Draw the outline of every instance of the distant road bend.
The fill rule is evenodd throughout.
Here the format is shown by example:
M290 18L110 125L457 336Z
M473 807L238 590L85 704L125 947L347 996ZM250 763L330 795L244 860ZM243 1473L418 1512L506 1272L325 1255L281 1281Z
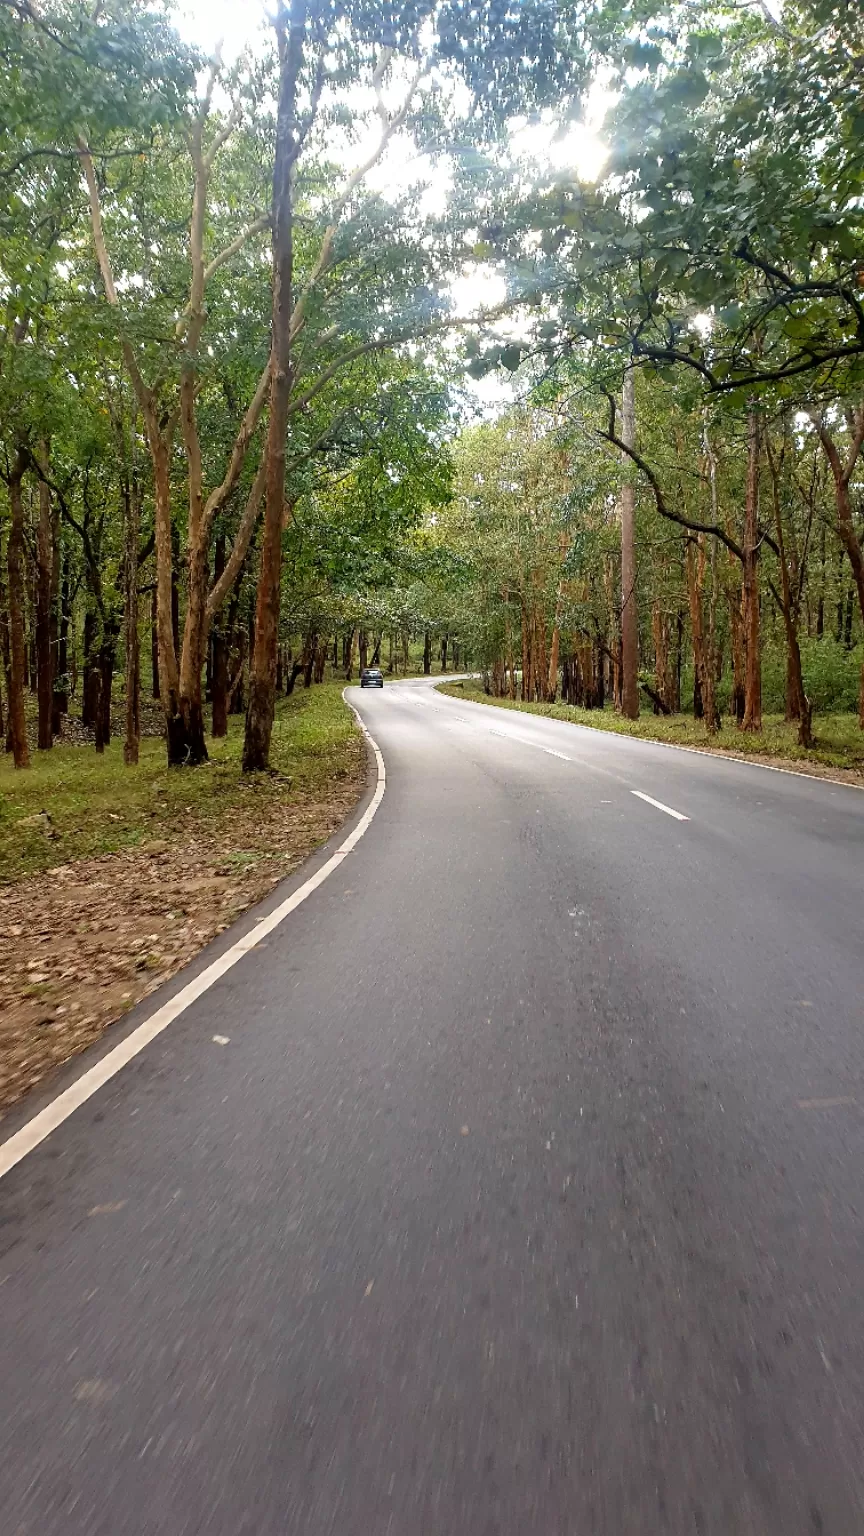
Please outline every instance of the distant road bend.
M0 1529L4 1536L839 1536L864 1534L864 792L447 698L419 682L349 693L384 755L388 788L365 834L312 893L0 1181ZM140 1008L118 1036L188 981L185 975Z

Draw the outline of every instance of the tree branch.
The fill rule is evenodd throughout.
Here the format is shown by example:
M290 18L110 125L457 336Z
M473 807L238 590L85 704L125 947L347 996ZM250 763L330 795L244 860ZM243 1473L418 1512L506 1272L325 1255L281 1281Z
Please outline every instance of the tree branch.
M202 523L202 534L206 536L216 515L224 505L235 488L247 456L251 440L260 419L267 397L271 379L272 359L269 359L260 377L253 397L244 415L231 452L228 468L221 484L210 493L203 510Z
M597 434L627 456L643 474L650 484L659 514L668 520L688 530L709 534L717 538L743 563L743 550L719 524L704 524L683 516L670 508L654 471L637 450L629 446L619 437L615 428L614 401L610 405L610 420L608 430L597 428Z
M214 274L218 270L236 255L246 242L256 234L272 228L272 220L270 214L262 214L243 230L207 264L204 273L204 279L205 285Z
M79 135L77 143L88 192L94 245L107 302L115 310L121 322L121 347L136 397L149 426L154 418L152 395L142 376L131 344L123 332L122 318L109 255L105 241L100 197L91 153L86 139Z
M212 587L206 603L208 620L212 620L221 607L241 569L247 553L259 514L267 477L267 453L262 453L258 469L247 499L246 506L229 556L223 571Z

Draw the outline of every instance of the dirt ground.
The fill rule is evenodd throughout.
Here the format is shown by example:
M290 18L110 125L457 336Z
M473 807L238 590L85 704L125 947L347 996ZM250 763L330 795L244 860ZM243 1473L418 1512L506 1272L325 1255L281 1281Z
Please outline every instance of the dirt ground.
M109 1026L174 973L240 913L262 897L340 826L360 796L365 780L365 756L358 743L349 775L327 784L315 801L273 806L263 829L252 814L175 842L153 841L133 850L77 860L0 889L0 1114L41 1081L52 1069L96 1040Z

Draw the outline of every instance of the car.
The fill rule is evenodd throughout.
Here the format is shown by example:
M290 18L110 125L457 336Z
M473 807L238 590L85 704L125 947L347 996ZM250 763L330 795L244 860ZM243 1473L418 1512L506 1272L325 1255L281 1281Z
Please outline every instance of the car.
M361 670L360 679L360 684L361 688L383 688L384 684L383 674L379 668L365 668Z

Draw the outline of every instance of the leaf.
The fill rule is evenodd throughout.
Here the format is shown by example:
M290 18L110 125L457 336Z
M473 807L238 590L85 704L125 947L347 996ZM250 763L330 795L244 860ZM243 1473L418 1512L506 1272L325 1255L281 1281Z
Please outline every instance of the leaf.
M523 351L523 347L517 343L510 343L501 350L500 357L500 364L506 369L511 372L515 371L520 365Z

